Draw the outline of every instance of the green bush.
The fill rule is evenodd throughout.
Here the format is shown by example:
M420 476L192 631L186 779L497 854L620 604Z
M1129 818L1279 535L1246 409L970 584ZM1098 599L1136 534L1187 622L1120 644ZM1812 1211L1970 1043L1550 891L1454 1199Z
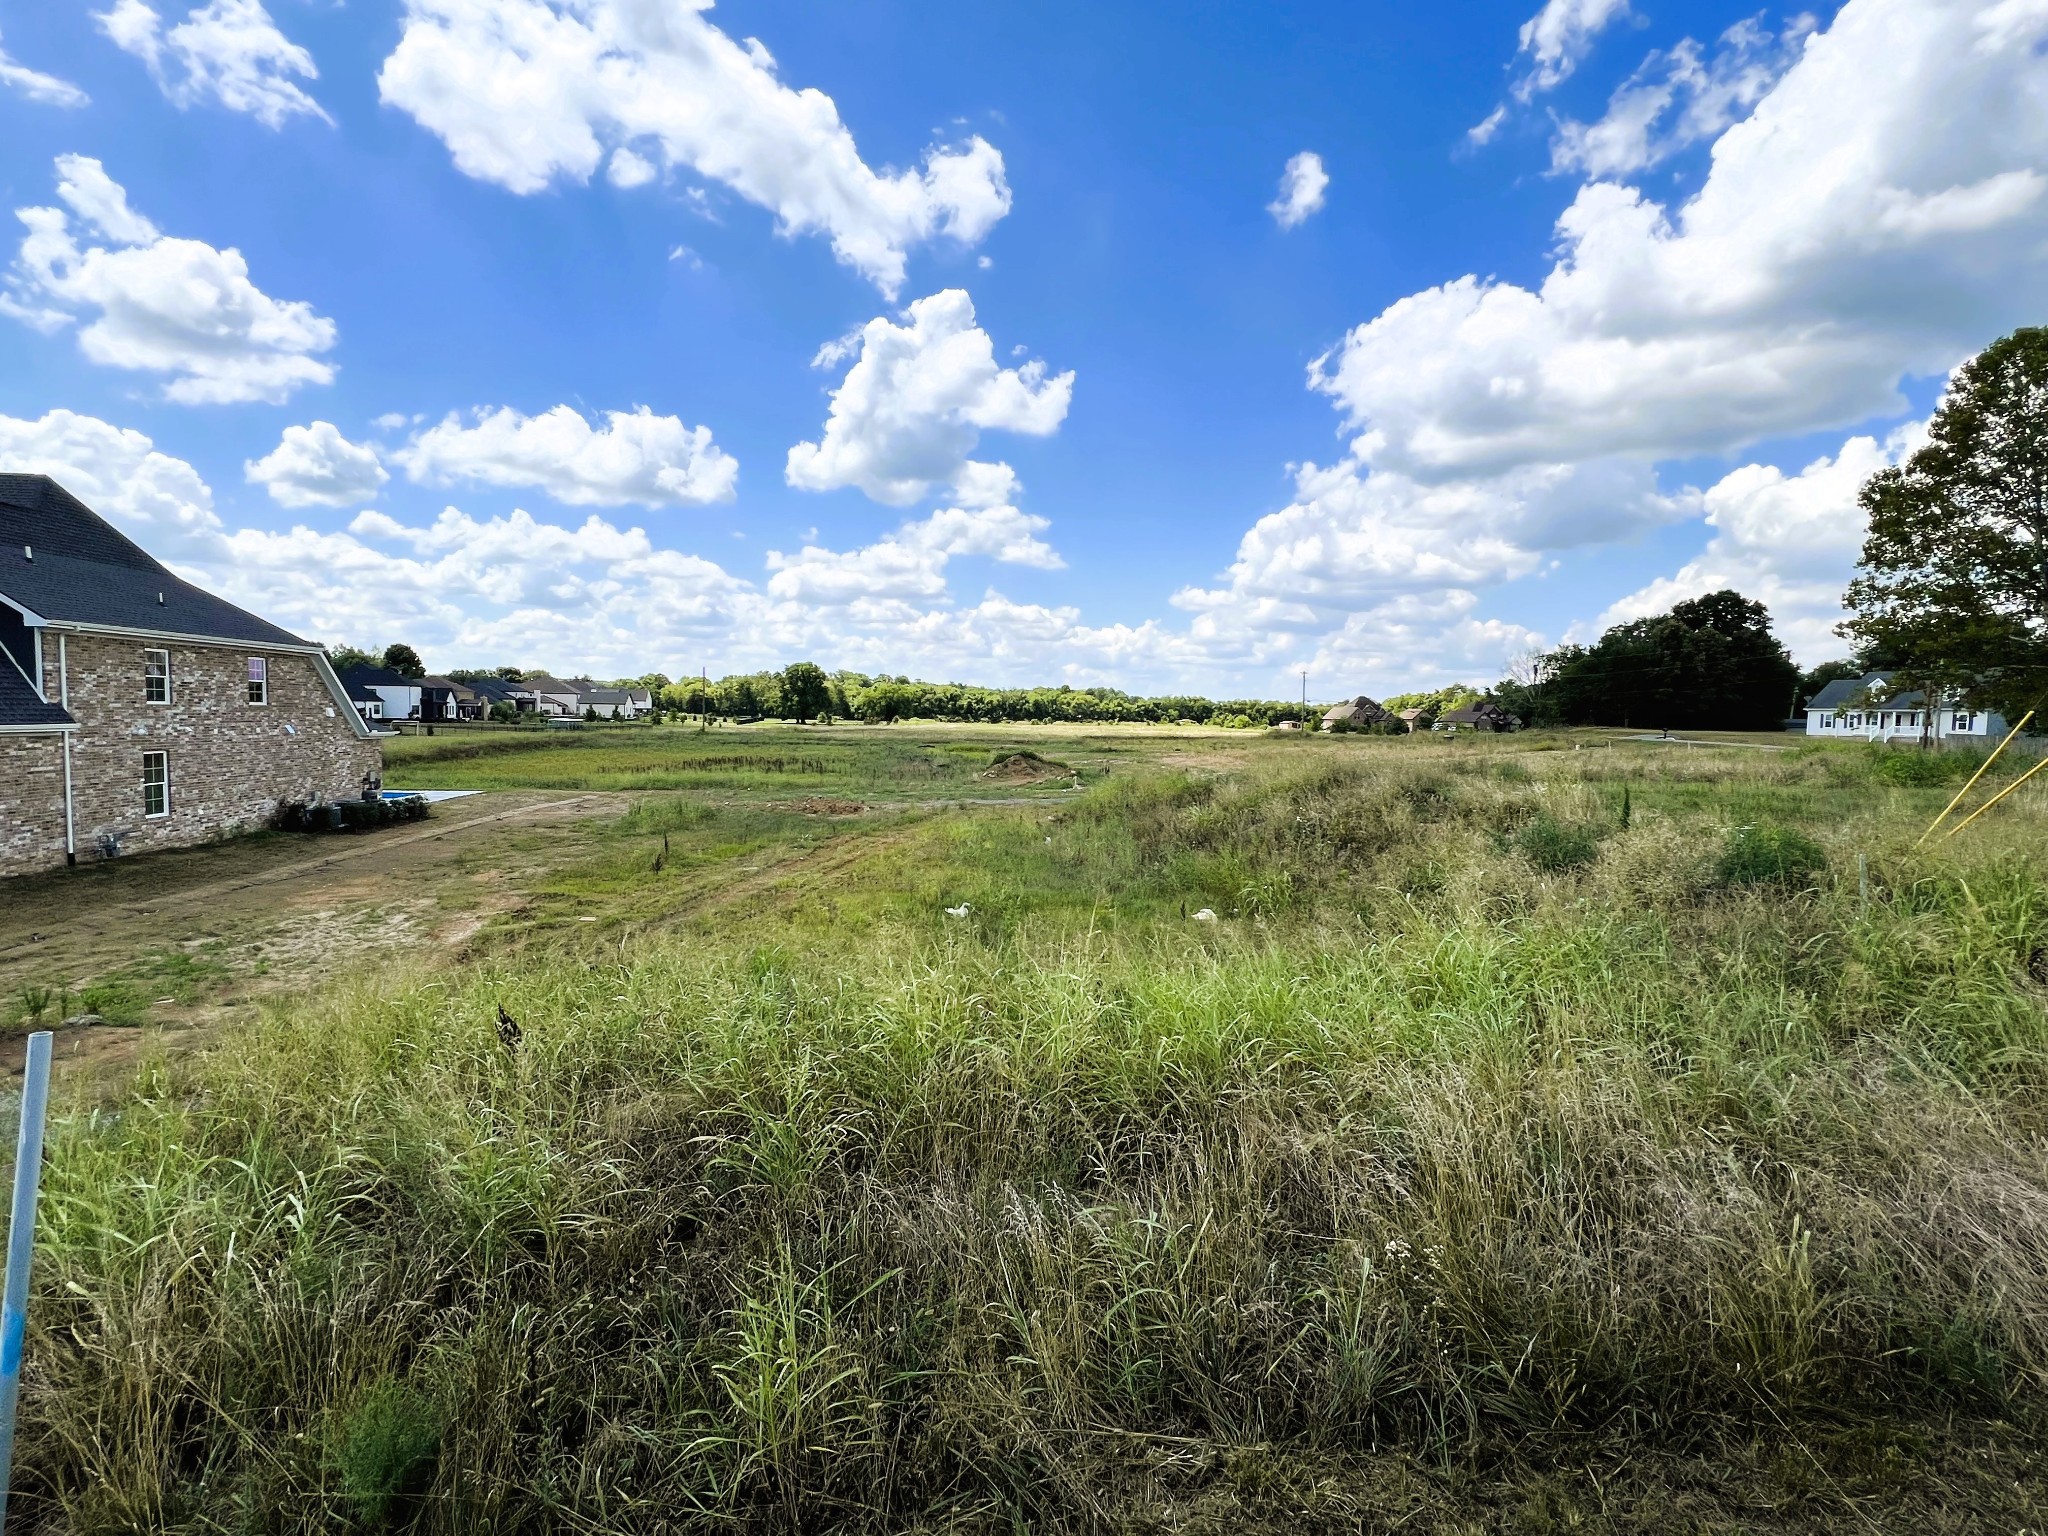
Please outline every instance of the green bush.
M1790 886L1806 884L1828 867L1825 852L1815 841L1799 832L1783 827L1754 826L1734 828L1729 834L1717 869L1722 883L1732 886L1771 884Z
M1563 825L1547 814L1540 814L1521 828L1514 838L1515 844L1534 867L1546 873L1563 873L1591 863L1598 854L1598 838L1590 829Z
M1875 777L1888 784L1906 787L1930 787L1959 783L1976 770L1980 760L1970 756L1944 752L1887 750L1880 755L1874 770Z
M338 1426L333 1445L334 1466L343 1495L364 1522L382 1523L404 1502L422 1494L431 1477L443 1430L440 1412L432 1402L405 1382L388 1378L373 1385Z

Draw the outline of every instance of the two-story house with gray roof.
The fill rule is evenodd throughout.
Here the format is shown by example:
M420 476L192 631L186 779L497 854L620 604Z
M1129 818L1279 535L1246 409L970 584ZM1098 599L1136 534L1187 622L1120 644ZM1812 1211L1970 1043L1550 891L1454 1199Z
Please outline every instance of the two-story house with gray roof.
M356 710L321 648L182 580L46 476L0 473L0 876L58 867L77 860L194 843L264 824L282 804L332 802L381 790L382 740Z
M1930 703L1924 691L1893 689L1889 672L1873 671L1859 678L1833 679L1806 704L1807 732L1811 737L1849 740L1974 743L2002 738L2009 728L2002 716L1976 708L1963 698Z

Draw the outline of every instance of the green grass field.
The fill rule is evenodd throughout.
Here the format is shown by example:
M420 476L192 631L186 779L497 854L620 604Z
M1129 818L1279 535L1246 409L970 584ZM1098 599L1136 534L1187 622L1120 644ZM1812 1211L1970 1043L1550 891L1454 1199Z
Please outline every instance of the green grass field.
M437 737L393 752L391 783L639 790L590 859L557 872L532 908L389 980L339 978L202 1054L153 1063L117 1093L75 1099L53 1128L15 1505L34 1528L73 1531L2022 1531L2048 1506L2048 793L2024 791L1958 838L1914 846L1956 778L1855 749L1693 750L1536 736L1467 742L900 728L725 731L453 751ZM1020 747L1080 772L1082 790L978 777ZM784 804L816 795L872 808L825 821Z
M386 746L386 778L408 788L535 788L622 791L681 791L725 797L857 796L867 801L1005 797L1021 791L1015 778L987 777L995 760L1013 753L1041 753L1050 737L1043 729L980 730L937 727L841 725L836 727L652 728L598 732L512 730L399 738ZM1047 785L1065 779L1064 767L1095 778L1166 733L1127 730L1057 737L1060 751L1042 775Z

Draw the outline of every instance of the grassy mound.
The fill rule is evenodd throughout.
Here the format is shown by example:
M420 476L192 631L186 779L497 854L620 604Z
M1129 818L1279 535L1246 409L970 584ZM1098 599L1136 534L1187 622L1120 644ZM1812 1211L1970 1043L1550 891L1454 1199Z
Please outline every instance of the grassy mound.
M30 1518L64 1530L791 1530L1487 1530L2019 1528L2042 1500L2040 1401L2048 1379L2048 1009L2028 967L2048 936L2048 884L2037 849L1911 853L1921 803L1888 811L1801 762L1637 775L1626 829L1600 767L1558 753L1515 775L1478 756L1363 758L1345 755L1222 780L1123 774L1079 801L938 823L847 881L848 917L775 941L766 927L498 955L403 982L326 991L59 1124L48 1172L16 1496ZM1870 905L1825 856L1799 883L1721 884L1727 825L1752 796L1874 854ZM1597 825L1597 858L1538 856L1569 829ZM499 1041L500 1006L523 1026L518 1050Z
M1015 784L1030 784L1073 777L1074 770L1067 765L1049 760L1032 751L1027 750L999 755L979 776L985 780Z

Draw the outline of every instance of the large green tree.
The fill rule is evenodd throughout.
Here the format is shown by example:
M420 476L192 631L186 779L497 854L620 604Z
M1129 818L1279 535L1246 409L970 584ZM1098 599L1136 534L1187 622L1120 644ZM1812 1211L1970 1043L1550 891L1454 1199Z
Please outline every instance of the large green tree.
M1975 700L2016 718L2048 689L2048 328L2027 328L1999 340L1958 370L1930 424L1928 442L1901 465L1878 472L1864 485L1860 499L1870 524L1857 573L1844 599L1853 616L1841 628L1866 652L1883 654L1907 680L1936 690L1967 690Z
M407 643L395 642L387 647L383 654L382 663L384 667L407 679L416 679L426 676L426 667L418 652Z
M820 666L810 662L798 662L785 667L781 675L782 712L785 717L793 717L800 725L813 716L826 712L832 705L830 680Z
M1677 604L1669 613L1616 625L1591 646L1568 646L1539 659L1534 682L1504 682L1495 692L1502 704L1532 723L1618 725L1652 728L1753 730L1777 727L1793 706L1801 673L1772 631L1768 609L1729 589Z

